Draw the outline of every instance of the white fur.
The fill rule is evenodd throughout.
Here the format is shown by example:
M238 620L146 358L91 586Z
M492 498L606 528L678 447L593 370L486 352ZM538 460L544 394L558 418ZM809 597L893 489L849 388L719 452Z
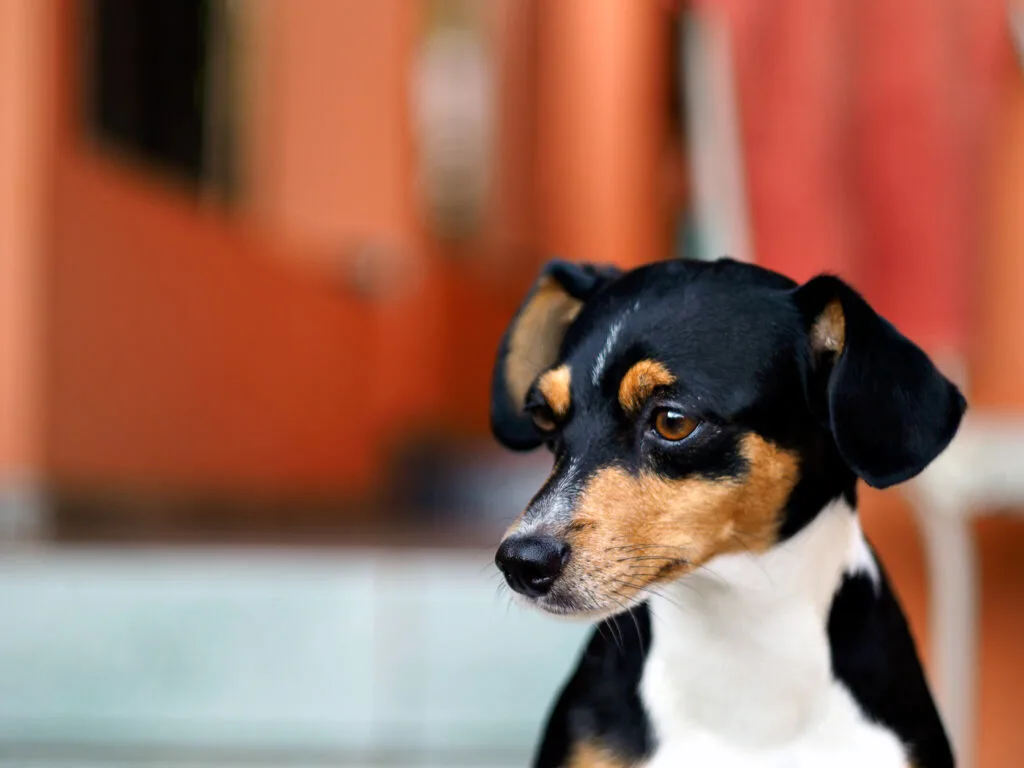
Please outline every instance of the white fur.
M853 538L849 560L848 572L867 575L874 585L877 593L881 585L881 577L879 568L876 560L860 530L859 521L857 527L857 534Z
M597 356L591 374L592 384L596 387L600 386L601 376L627 317L639 309L640 302L636 299L609 328L608 335L604 344Z
M532 535L546 526L571 516L572 510L570 492L573 485L576 481L580 465L579 459L572 458L553 488L545 496L545 501L537 508L531 509L532 514L521 522L516 532L518 536Z
M614 323L610 328L605 343L596 358L594 366L592 370L591 377L592 383L595 387L600 386L600 379L606 365L608 359L620 333L624 323L624 317Z
M903 768L907 762L904 748L894 734L866 718L845 686L832 677L826 625L831 601L844 572L878 572L852 509L838 501L822 511L806 529L762 555L725 555L664 589L661 596L651 599L653 642L641 683L641 694L659 745L646 768L665 768L688 765L711 765L721 768L842 768L849 767Z

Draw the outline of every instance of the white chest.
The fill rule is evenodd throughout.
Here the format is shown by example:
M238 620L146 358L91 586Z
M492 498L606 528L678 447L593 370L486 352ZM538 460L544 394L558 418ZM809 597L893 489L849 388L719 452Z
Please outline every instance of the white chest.
M786 740L751 741L735 740L699 723L673 713L651 713L660 745L643 768L677 768L681 766L710 765L719 768L834 768L906 768L907 760L904 748L892 733L864 718L848 693L839 684L834 684L800 732Z
M732 555L716 559L706 568L671 586L651 602L653 642L643 675L641 695L658 743L657 751L643 766L650 768L703 764L726 768L840 768L869 765L873 768L905 768L906 750L893 733L867 719L845 687L832 677L826 625L829 607L844 571L863 569L868 552L852 511L839 505L824 512L798 536L763 555Z

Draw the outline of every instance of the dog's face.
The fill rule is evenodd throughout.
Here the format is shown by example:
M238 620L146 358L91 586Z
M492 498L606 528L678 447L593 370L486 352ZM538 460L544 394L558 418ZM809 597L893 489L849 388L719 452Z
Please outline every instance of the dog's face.
M954 434L965 405L961 396L917 347L900 335L839 279L824 277L801 286L766 270L726 260L709 264L673 260L624 274L556 261L547 267L512 323L500 347L493 384L492 425L498 439L516 450L546 445L554 455L553 473L506 534L495 559L512 588L550 613L596 617L610 616L640 601L660 583L677 579L724 553L765 551L803 526L832 498L852 492L856 476L883 487L915 475L942 450Z

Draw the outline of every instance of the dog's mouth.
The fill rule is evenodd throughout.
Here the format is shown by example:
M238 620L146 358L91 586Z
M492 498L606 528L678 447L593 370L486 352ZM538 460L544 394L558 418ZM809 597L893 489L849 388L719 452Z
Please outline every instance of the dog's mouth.
M656 583L619 573L603 573L604 569L594 569L580 576L569 572L559 577L544 594L534 595L517 593L513 596L517 603L555 617L592 622L607 619L631 610L649 598ZM571 570L584 570L578 566Z
M588 594L581 595L570 591L554 592L539 597L515 596L518 602L552 616L560 618L590 622L604 620L629 610L644 601L635 599L627 601L608 599L598 595Z

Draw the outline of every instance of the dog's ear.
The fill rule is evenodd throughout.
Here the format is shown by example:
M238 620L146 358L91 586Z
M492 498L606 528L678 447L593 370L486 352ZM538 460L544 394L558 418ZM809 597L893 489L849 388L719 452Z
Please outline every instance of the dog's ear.
M565 333L586 301L603 285L619 274L616 268L554 260L546 265L511 322L500 343L492 379L491 424L494 435L504 445L515 450L530 450L540 445L543 437L523 410L527 391L538 375L556 362Z
M882 489L915 476L945 449L957 430L967 403L958 389L939 371L924 352L873 310L859 294L837 277L822 275L794 290L794 299L804 319L811 353L808 377L808 397L827 422L840 453L849 467L870 485Z

